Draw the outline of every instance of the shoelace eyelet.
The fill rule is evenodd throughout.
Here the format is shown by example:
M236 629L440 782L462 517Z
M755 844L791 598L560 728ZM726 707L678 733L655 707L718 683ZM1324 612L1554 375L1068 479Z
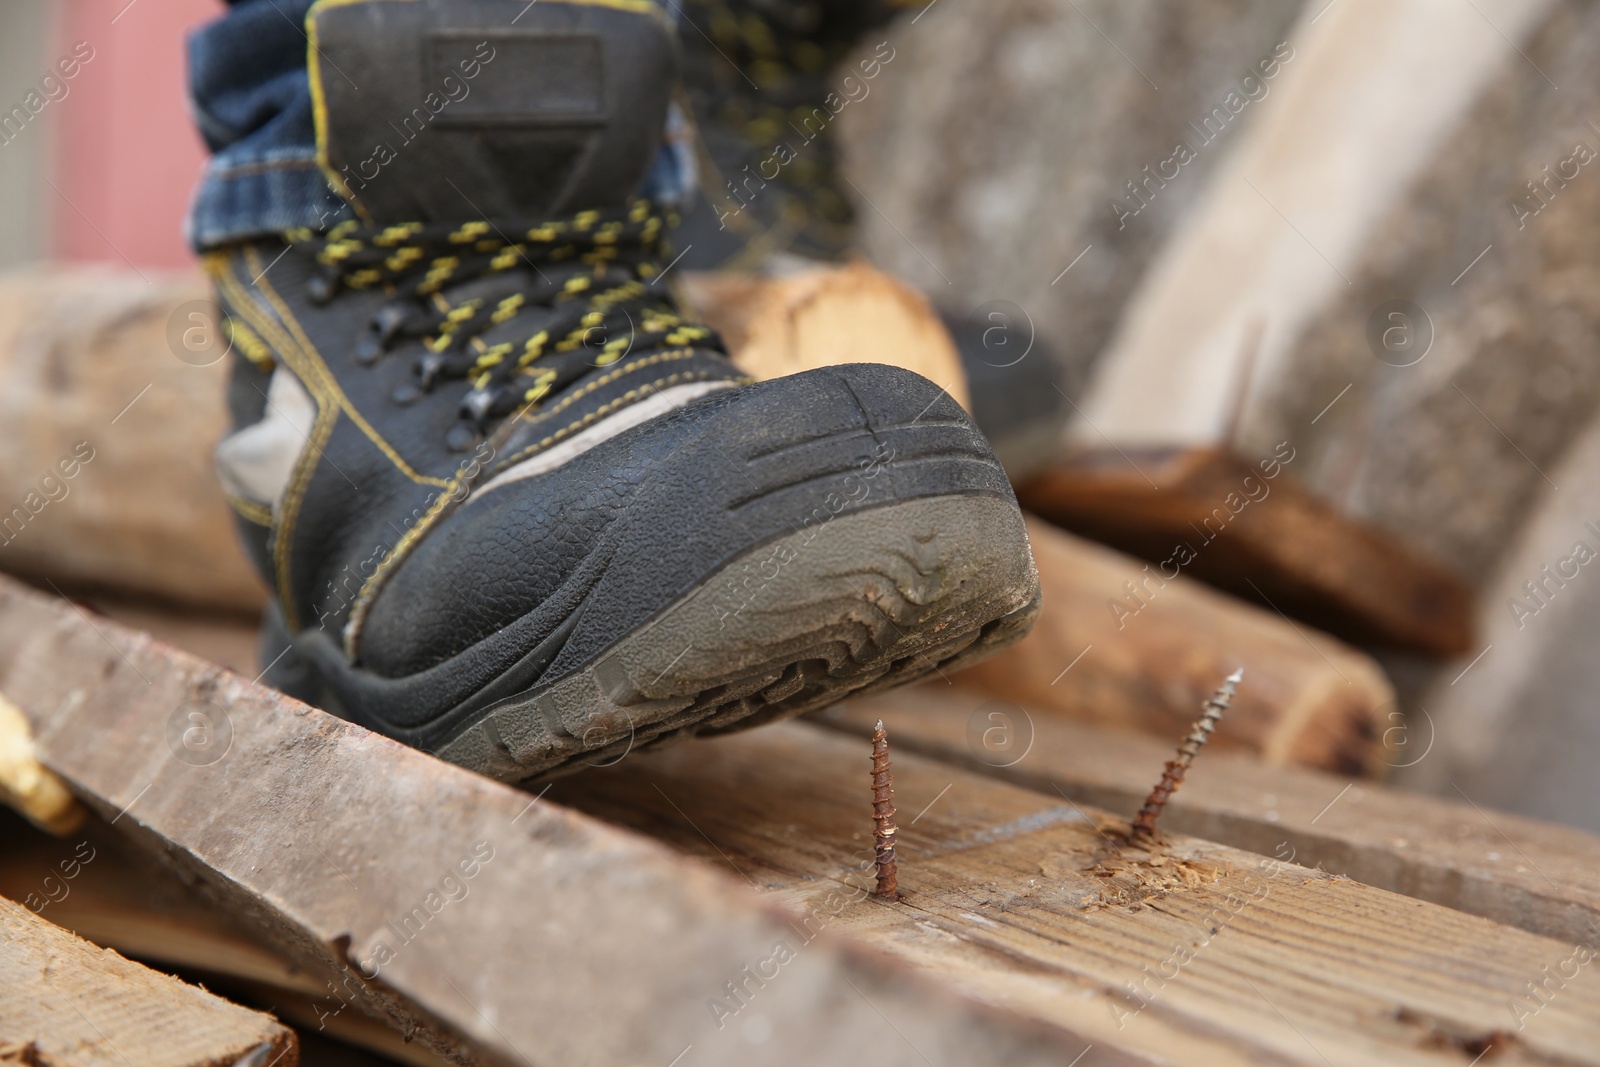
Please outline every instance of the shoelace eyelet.
M464 422L458 422L452 426L446 434L446 446L450 451L459 453L467 451L475 447L483 438L479 430L472 424Z
M316 273L308 280L306 286L308 295L313 302L319 305L327 304L337 293L342 285L339 276L322 273Z
M415 371L419 379L418 385L425 391L429 390L435 385L446 362L444 354L433 352L429 352L416 359Z
M622 351L608 351L607 335L624 315L632 332L636 313L644 316L648 352L687 342L720 351L721 342L702 328L691 336L677 332L684 324L670 295L648 291L644 282L657 274L664 232L677 221L671 213L657 214L648 202L636 200L609 222L595 212L512 229L521 231L515 244L479 241L465 249L456 230L440 225L407 224L404 245L396 247L394 229L342 225L322 236L299 230L285 236L318 258L305 284L309 300L324 305L347 289L388 295L352 342L350 358L360 366L374 366L399 345L424 347L412 364L412 379L395 385L389 395L396 406L414 405L426 394L466 377L474 383L460 400L459 421L444 432L452 451L465 451L485 440L498 420L532 408L584 375L584 368L606 367L637 354L632 333ZM485 343L483 333L519 320L527 307L546 309L531 321L526 319ZM523 277L519 263L526 263L540 278ZM552 267L553 279L538 268L541 262ZM505 253L515 249L515 263Z
M492 407L494 394L491 390L482 388L472 388L461 401L460 412L461 417L477 425L482 425L488 418Z
M370 366L376 363L382 356L385 350L381 338L375 333L369 333L361 338L357 343L354 353L354 357L357 363L362 366Z

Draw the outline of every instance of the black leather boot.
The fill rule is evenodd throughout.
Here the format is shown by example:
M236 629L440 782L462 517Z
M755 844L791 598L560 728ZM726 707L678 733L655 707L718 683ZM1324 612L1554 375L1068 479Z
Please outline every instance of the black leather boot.
M776 720L984 656L1022 636L1037 610L1038 586L1021 518L1002 468L967 416L930 381L886 365L847 365L757 384L740 374L710 330L682 321L660 279L665 219L650 203L631 199L655 158L675 77L673 31L649 5L473 0L362 0L318 5L308 19L321 157L360 219L217 252L209 261L238 353L231 390L236 431L218 447L219 467L257 561L276 592L263 653L272 684L371 728L500 779L516 780L610 759L664 740Z

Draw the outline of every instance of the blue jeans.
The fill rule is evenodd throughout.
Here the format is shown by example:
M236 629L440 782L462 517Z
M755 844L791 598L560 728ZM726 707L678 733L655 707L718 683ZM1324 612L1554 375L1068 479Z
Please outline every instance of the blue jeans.
M194 194L185 228L188 240L199 252L242 239L276 234L299 226L322 230L352 216L349 205L334 192L316 163L316 140L307 67L306 15L314 0L230 0L229 12L192 33L188 41L189 85L193 113L211 155ZM639 194L674 205L685 201L693 186L693 162L686 140L670 136L685 119L672 107L661 151Z

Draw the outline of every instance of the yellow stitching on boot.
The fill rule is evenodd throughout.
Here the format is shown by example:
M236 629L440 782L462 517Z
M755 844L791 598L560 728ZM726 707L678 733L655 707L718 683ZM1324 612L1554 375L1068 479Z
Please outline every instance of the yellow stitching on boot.
M366 617L374 603L384 578L410 550L414 544L442 518L443 511L459 490L459 479L456 488L440 497L419 522L400 539L391 553L382 560L358 592L343 636L345 654L353 660L357 657L360 635ZM697 380L714 380L722 376L716 372L702 371L672 374L636 388L579 419L508 460L507 465L538 451L589 425L608 414L662 387ZM755 379L742 377L730 380L740 384L751 384Z
M298 377L312 395L318 410L306 449L299 458L283 496L272 546L273 566L279 602L283 610L285 626L294 634L300 630L292 589L288 545L297 522L304 491L336 423L339 408L324 395L316 383L297 373ZM231 263L225 273L214 275L220 289L229 294L236 311L253 322L254 327L270 338L275 331L259 307L253 307L254 301L235 278ZM289 361L291 370L295 369L287 347L280 344L277 351Z
M590 393L626 375L660 363L691 358L699 353L692 350L660 353L626 364L566 396L554 406L526 420L531 425L550 419ZM531 446L506 459L497 469L503 470L544 447L543 442ZM741 384L751 384L755 379L740 376L724 379ZM721 376L707 372L707 379ZM570 430L570 426L559 433Z
M297 460L289 485L285 488L272 547L274 576L286 626L292 634L300 629L295 600L292 590L292 577L288 549L291 535L296 525L304 492L337 419L338 408L327 402L315 385L305 382L317 405L318 411L308 442L308 447ZM239 298L250 299L241 292L235 298L236 308L240 313L255 319L257 328L271 335L262 319L255 318L260 312L241 305ZM225 289L237 288L237 283L230 279L223 283Z
M752 384L754 379L742 377L729 379L713 371L679 372L638 387L607 403L525 449L506 461L502 471L561 440L573 432L589 425L608 414L654 391L659 387L694 381L713 380L725 380L735 384Z
M527 421L534 422L552 417L584 397L623 376L660 363L692 358L699 353L692 350L658 353L633 362L618 370L605 375L567 395L555 406Z
M230 493L225 493L226 500L233 510L246 520L258 525L270 528L272 523L271 507L247 500Z
M272 306L285 326L298 341L301 352L314 362L314 373L322 377L327 384L328 394L344 412L398 469L414 482L441 487L451 484L446 480L418 473L402 458L398 452L359 412L340 388L296 318L264 275L259 277L256 287ZM244 251L254 266L260 263L253 247L247 247Z
M268 338L288 363L296 375L317 399L344 412L398 469L415 483L440 486L448 484L444 479L418 474L365 419L343 393L319 357L308 356L304 348L282 332L281 328L269 319L253 319L256 328ZM281 301L262 277L256 288L273 306L287 312ZM259 258L251 247L244 250L253 267L259 267ZM291 317L288 327L304 337L298 322ZM244 300L251 299L234 283Z
M307 70L312 102L316 148L316 163L337 193L349 203L360 218L370 222L371 216L359 201L342 176L332 165L328 157L328 124L326 94L322 83L319 59L322 53L318 41L317 17L323 9L366 0L318 0L308 10L304 19L304 31L307 41Z
M268 346L248 327L231 316L225 316L226 329L232 341L249 362L263 372L271 372L277 364Z

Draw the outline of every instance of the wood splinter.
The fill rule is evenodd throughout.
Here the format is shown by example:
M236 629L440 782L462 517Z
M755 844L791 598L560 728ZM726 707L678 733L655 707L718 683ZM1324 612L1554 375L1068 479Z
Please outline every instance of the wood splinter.
M876 884L875 895L881 899L895 903L901 899L897 883L897 864L895 848L896 826L890 761L887 734L883 721L879 719L876 723L873 734L872 767Z
M1241 667L1225 679L1223 684L1204 704L1203 713L1179 747L1176 758L1167 762L1161 779L1151 792L1131 825L1131 841L1146 840L1154 835L1156 821L1167 803L1180 786L1197 752L1206 742L1229 705L1244 674Z

